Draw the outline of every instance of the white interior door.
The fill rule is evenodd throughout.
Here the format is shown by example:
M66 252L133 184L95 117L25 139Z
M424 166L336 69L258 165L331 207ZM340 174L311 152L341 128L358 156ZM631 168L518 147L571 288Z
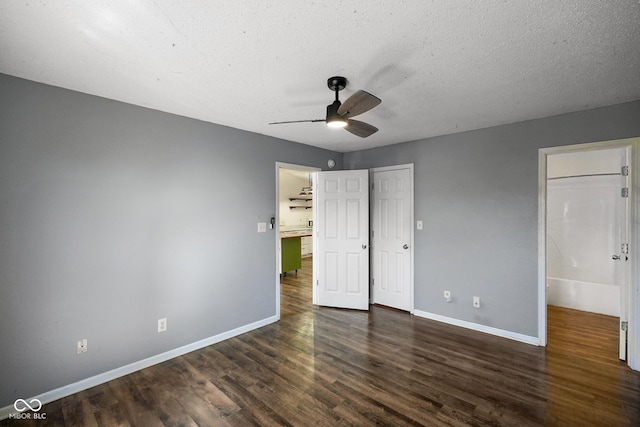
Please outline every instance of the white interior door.
M628 172L630 168L628 164L628 155L627 150L622 150L621 167L621 185L622 191L620 199L618 219L619 240L620 244L618 253L613 255L613 259L616 260L616 267L615 271L616 281L620 288L620 316L619 339L619 359L627 361L627 341L628 319L628 301L630 269L628 260L629 260L629 208L630 181L628 178Z
M372 256L373 302L379 304L407 311L412 311L412 289L411 282L413 243L412 234L412 170L407 167L398 169L381 168L373 170L371 247Z
M318 172L314 174L314 234L316 238L314 242L313 272L315 289L313 303L324 306L368 310L369 304L369 199L368 182L369 172L365 170Z

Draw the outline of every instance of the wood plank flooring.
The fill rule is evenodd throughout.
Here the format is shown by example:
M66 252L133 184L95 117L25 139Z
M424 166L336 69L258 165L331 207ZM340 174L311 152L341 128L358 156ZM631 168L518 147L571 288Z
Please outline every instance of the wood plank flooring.
M617 360L617 318L549 307L549 348L540 348L419 318L398 311L374 306L369 312L317 308L311 305L310 259L305 259L301 270L282 279L281 321L45 405L47 421L3 420L1 426L304 426L377 425L400 426L640 426L640 375Z

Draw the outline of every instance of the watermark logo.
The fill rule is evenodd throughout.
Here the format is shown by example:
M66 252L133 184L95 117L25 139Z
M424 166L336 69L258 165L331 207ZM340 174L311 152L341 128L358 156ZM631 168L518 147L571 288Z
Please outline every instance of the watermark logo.
M25 399L17 399L14 403L14 409L18 412L9 414L9 419L23 419L46 420L46 413L40 411L43 405L39 399L33 398L27 402Z
M15 410L19 412L23 412L28 409L34 412L38 412L42 408L42 404L40 400L33 398L29 403L23 399L18 399L14 402L14 406Z

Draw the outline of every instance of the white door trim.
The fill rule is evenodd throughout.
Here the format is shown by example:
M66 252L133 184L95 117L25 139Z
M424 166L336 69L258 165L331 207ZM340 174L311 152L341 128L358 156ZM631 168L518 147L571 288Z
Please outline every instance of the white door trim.
M274 229L275 233L276 265L275 273L276 291L276 319L280 320L280 306L281 302L280 295L281 290L280 285L280 276L281 250L280 229L279 225L280 221L279 207L280 199L280 190L279 173L280 169L284 169L305 171L314 172L321 171L321 168L309 166L293 164L281 162L276 162L275 165L275 224Z
M628 336L628 365L635 370L640 370L640 303L638 278L640 280L640 227L637 221L640 213L640 138L624 139L546 148L539 149L538 189L538 337L540 346L547 346L547 301L546 278L546 206L547 156L554 154L569 153L582 151L617 148L628 148L630 170L629 174L631 189L629 196L630 210L630 233L629 250L630 276L628 294L628 319L629 323Z
M374 168L370 169L370 183L373 183L373 177L375 172L380 172L403 169L410 169L410 245L411 249L410 260L410 302L410 313L414 314L415 309L414 296L414 267L415 249L414 244L415 220L414 213L415 209L414 200L414 163L409 164L395 165L391 166ZM373 251L370 251L371 260L370 263L370 268L373 272ZM372 298L373 292L370 284L370 295ZM371 194L370 203L373 203L373 194Z

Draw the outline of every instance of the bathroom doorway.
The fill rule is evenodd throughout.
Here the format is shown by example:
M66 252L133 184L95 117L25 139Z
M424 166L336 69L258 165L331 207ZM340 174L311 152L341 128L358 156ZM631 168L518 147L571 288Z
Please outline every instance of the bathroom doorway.
M569 310L580 310L619 319L619 340L617 352L622 360L628 360L631 367L637 370L637 330L629 320L637 315L637 301L632 295L637 286L632 279L635 275L632 267L633 248L637 247L633 225L629 220L637 211L637 202L633 194L634 157L640 139L633 139L540 149L539 214L539 333L541 345L547 345L547 304Z
M547 273L547 304L570 315L575 310L599 314L626 321L625 307L628 302L625 296L628 261L628 198L624 193L628 188L627 179L628 173L627 148L613 148L554 154L547 157L547 253L546 257ZM626 360L626 337L621 337L618 349L620 359ZM612 349L602 349L615 355L615 344Z
M612 316L620 318L621 295L620 276L617 271L620 264L625 262L622 245L628 245L627 228L628 217L627 198L621 196L622 188L628 188L623 170L627 167L625 147L555 154L547 156L547 304Z

